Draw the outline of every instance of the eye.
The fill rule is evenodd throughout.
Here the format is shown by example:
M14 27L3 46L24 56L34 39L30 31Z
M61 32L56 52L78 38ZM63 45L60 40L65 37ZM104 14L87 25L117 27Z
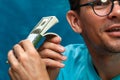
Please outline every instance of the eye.
M98 9L97 8L99 9L108 7L111 3L111 1L109 0L96 0L92 3L94 4L94 8Z
M109 0L96 0L92 3L94 3L94 6L101 6L108 5L112 2Z

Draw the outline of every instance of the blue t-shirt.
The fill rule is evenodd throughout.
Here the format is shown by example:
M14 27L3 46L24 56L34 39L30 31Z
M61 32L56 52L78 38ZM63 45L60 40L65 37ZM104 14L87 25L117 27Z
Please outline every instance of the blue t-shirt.
M66 57L67 55L67 60L63 62L65 65L65 67L60 69L59 76L58 74L57 80L101 80L101 79L95 70L92 62L91 57L87 48L85 44L70 44L72 45L68 45L66 48L66 51L63 53ZM111 80L120 80L120 76L118 76L113 79Z

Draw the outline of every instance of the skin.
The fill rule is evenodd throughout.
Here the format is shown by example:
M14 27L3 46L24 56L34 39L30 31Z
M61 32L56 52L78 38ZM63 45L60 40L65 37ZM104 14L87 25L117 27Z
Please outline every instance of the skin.
M64 67L64 64L61 63L61 61L66 60L66 57L60 54L60 53L65 51L64 47L60 45L61 38L57 36L46 36L46 40L45 41L39 49L38 47L38 50L35 49L32 43L28 40L23 40L14 46L13 49L8 52L8 60L10 65L9 72L11 80L55 80L56 77L58 73L59 69L60 68Z
M8 53L8 57L9 63L11 67L9 69L9 73L11 77L11 80L50 80L47 72L46 69L45 63L44 63L36 50L31 42L27 40L25 40L21 41L18 45L17 43L13 48L13 50L10 50Z
M74 12L76 11L70 10L67 14L67 19L70 24L72 29L77 33L81 34L83 37L90 52L93 62L94 65L99 75L102 79L103 80L109 80L119 74L120 74L120 57L119 59L120 53L120 41L119 37L115 37L108 34L105 30L110 27L112 26L116 26L116 25L120 26L120 6L119 6L117 1L114 1L115 6L114 6L113 10L108 16L104 17L100 17L95 14L94 13L91 7L84 7L80 8L80 13ZM49 80L49 77L50 77L51 80L55 80L56 77L60 68L64 67L65 65L60 62L67 59L66 58L66 57L60 54L61 53L65 51L64 46L63 48L60 44L61 39L59 37L55 37L51 36L52 37L47 37L46 41L42 44L42 46L38 49L38 52L37 51L35 51L34 47L30 47L30 45L27 46L28 51L26 52L24 48L26 47L25 44L33 44L28 41L22 41L23 44L22 45L20 41L19 46L24 49L22 50L24 54L21 53L22 56L18 56L15 54L20 54L18 48L16 51L16 47L13 47L13 50L8 53L8 56L9 62L11 66L9 71L10 75L13 80L19 80L19 78L22 80L43 80L39 78L40 75L44 78L45 75L47 79L43 79L44 80ZM34 76L33 72L31 70L35 71L29 66L38 67L34 70L38 72L37 76ZM86 3L89 1L85 0L80 2L82 3ZM50 76L47 75L46 69L47 69ZM37 62L33 64L29 58L33 60L32 62ZM26 55L30 57L27 57L28 60L26 60ZM32 51L32 56L29 54L27 53L31 53ZM26 76L22 75L23 72ZM41 75L41 72L45 72L46 73L42 73ZM23 68L23 70L21 69L19 68ZM36 53L38 54L34 54L34 53ZM29 74L26 73L29 72ZM21 57L20 59L18 58ZM52 73L53 75L50 74ZM39 52L39 56L38 53ZM38 57L38 61L37 59ZM40 60L40 64L39 62ZM46 64L46 68L45 66Z
M84 7L80 8L81 13L77 13L74 11L69 11L67 15L67 18L73 30L78 33L82 34L83 37L87 45L93 60L94 65L98 73L102 79L103 80L112 80L110 79L114 77L119 74L120 74L120 56L120 40L119 36L112 36L108 34L105 30L110 27L113 26L120 26L120 6L119 6L117 1L114 1L115 6L114 7L112 13L105 17L100 17L94 14L94 13L91 8L92 7ZM88 1L85 0L80 2L84 4Z
M65 65L61 62L67 59L67 57L62 55L61 53L65 51L64 47L61 45L60 46L61 38L60 36L50 35L52 36L46 36L46 40L45 41L42 45L38 50L39 53L43 60L47 66L47 70L49 74L50 78L50 80L56 80L57 74L58 76L59 69L64 67Z

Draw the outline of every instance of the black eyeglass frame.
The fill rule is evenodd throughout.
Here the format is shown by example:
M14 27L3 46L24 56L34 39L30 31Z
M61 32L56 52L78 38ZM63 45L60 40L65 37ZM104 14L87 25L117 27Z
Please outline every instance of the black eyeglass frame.
M110 0L112 3L110 12L105 15L100 15L96 13L94 9L94 5L95 1L91 2L90 2L83 4L78 5L75 9L77 9L81 7L90 6L92 7L94 13L98 16L102 17L107 16L112 12L114 5L114 1L119 1L120 2L119 0Z

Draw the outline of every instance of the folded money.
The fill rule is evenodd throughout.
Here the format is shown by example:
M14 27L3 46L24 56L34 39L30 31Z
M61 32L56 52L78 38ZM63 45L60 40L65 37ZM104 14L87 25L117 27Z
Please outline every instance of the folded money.
M54 16L49 16L47 17L43 17L33 29L28 36L27 39L29 39L34 45L35 46L38 44L41 39L52 26L59 22L57 18ZM53 34L53 33L52 32L52 34Z

